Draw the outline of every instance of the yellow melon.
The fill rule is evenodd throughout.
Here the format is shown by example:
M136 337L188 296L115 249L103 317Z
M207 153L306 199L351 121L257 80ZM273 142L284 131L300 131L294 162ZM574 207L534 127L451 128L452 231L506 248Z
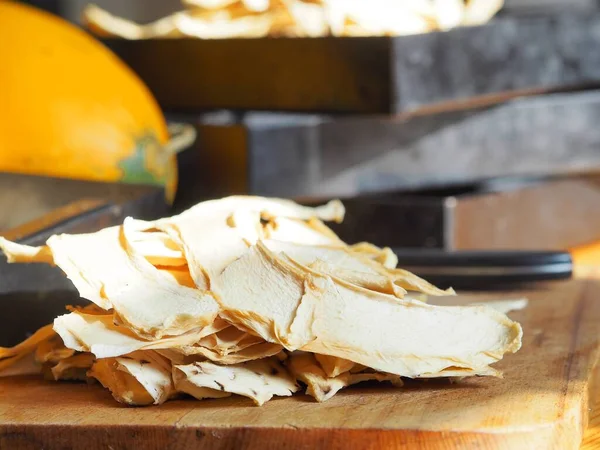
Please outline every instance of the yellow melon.
M176 158L165 147L169 137L164 117L157 103L146 86L120 59L99 42L85 32L64 20L32 7L9 1L0 3L0 65L0 171L4 171L99 181L167 185L168 196L173 197L177 178Z

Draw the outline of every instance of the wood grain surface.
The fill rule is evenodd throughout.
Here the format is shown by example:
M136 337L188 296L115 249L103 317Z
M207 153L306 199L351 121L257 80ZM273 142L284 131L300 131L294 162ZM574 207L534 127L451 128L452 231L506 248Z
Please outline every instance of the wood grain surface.
M404 389L372 384L344 391L326 403L319 404L304 396L273 400L262 407L255 407L245 398L200 401L188 400L173 401L158 407L130 408L115 403L108 393L96 385L45 382L35 377L0 379L0 449L144 448L157 449L311 449L322 448L345 449L399 449L414 448L437 449L464 448L499 449L577 449L588 420L588 393L596 388L592 380L600 341L600 285L588 280L545 285L534 292L513 293L508 296L526 295L530 300L528 308L510 315L522 323L525 331L523 349L496 365L506 374L503 379L471 378L452 384L446 381L409 382ZM506 296L498 292L493 298Z

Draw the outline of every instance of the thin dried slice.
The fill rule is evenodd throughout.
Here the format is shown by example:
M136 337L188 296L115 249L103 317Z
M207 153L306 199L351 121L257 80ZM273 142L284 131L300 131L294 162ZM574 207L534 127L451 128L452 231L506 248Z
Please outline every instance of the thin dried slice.
M488 306L502 313L507 314L510 312L522 310L526 308L528 304L528 300L525 298L517 299L499 300L483 302L473 303L472 302L471 306L483 305Z
M303 265L311 267L313 270L338 277L350 283L376 291L393 295L401 298L407 293L404 289L395 284L393 280L384 267L360 254L345 248L329 246L305 245L295 243L267 240L263 243L273 252L284 254Z
M388 247L380 248L372 244L365 242L360 242L349 247L351 251L364 255L390 269L395 268L398 263L397 255Z
M317 261L308 265L308 267L317 272L333 276L352 284L358 286L371 290L387 294L393 295L399 298L403 298L408 293L404 289L398 286L388 277L384 275L340 269L333 265L322 261Z
M34 247L13 242L1 237L0 238L0 249L3 251L7 258L7 263L43 263L53 265L54 263L52 254L50 250L47 246Z
M158 364L149 357L146 359L134 359L130 357L120 357L116 358L117 364L117 370L122 371L132 376L139 382L152 398L154 404L161 404L165 402L173 392L173 388L170 364L167 370L162 365Z
M162 266L173 267L186 266L187 262L184 256L181 243L176 242L173 238L166 233L161 231L148 231L144 230L146 222L133 220L130 222L136 225L135 230L130 235L130 243L134 249L154 266Z
M189 365L174 367L186 375L189 382L198 387L219 390L249 397L259 406L263 404L274 396L290 396L297 391L298 387L277 358L267 358L234 365L222 366L209 362L201 362Z
M139 381L135 377L119 368L118 358L106 358L104 359L98 359L87 373L88 376L94 378L100 382L103 386L109 390L115 400L122 403L134 406L142 406L154 404L154 399Z
M502 378L502 373L498 370L488 366L482 367L475 370L467 368L459 367L454 367L450 366L439 372L433 373L428 373L422 374L416 378L422 379L433 378L447 377L452 378L462 378L468 376L490 376Z
M54 334L54 335L39 343L35 350L35 358L40 363L48 363L53 365L58 363L62 360L69 358L75 354L75 350L66 347L58 334Z
M191 288L195 288L197 287L190 273L188 266L184 266L174 267L160 266L156 266L162 273L167 274L172 277L174 281L180 285L185 286Z
M174 18L177 28L183 35L204 39L219 39L234 38L238 37L242 38L257 38L267 36L272 24L273 19L271 14L253 15L234 17L226 11L219 11L210 17L206 18L199 17L197 14L181 13Z
M153 266L127 244L128 219L121 228L112 227L93 234L52 236L47 242L53 253L55 261L73 282L83 297L89 299L105 310L113 308L117 316L140 336L146 338L160 338L166 335L176 335L208 325L213 321L218 311L218 307L212 296L202 293L196 289L183 286Z
M92 303L85 306L81 306L65 305L65 309L71 312L78 312L88 314L106 315L112 312L109 310L107 311Z
M283 217L278 216L270 219L264 227L265 238L276 241L318 246L346 247L346 244L338 238L335 238L330 235L312 227L303 220L299 219Z
M415 291L430 295L437 296L455 295L455 291L451 288L443 291L425 280L410 272L403 269L396 268L394 269L388 269L387 272L393 279L394 283L409 291Z
M187 6L192 6L198 8L212 10L218 10L223 9L236 3L240 0L183 0L182 3Z
M6 358L32 353L40 343L56 335L52 328L52 325L46 325L38 330L29 337L20 343L10 348L0 347L0 362Z
M254 224L260 224L260 213L251 211L237 212L238 222L247 225L246 229L228 225L228 220L232 213L227 209L215 212L208 210L206 215L200 214L184 214L167 222L156 225L170 234L175 234L184 244L184 251L191 275L197 287L202 290L213 290L214 280L228 265L245 253L251 243L247 242L248 238L255 230ZM251 216L242 221L239 216L243 214Z
M377 372L362 372L354 374L352 373L348 374L348 379L349 385L359 384L360 383L370 381L375 381L382 382L389 381L393 386L400 387L404 385L399 375Z
M246 252L249 246L254 244L262 236L261 217L291 217L300 221L301 225L319 236L324 236L302 222L311 218L322 218L328 220L342 220L344 211L340 201L333 201L323 206L312 208L302 206L290 201L257 197L245 197L233 196L218 200L203 202L177 216L152 222L152 226L164 231L175 240L183 243L185 257L188 262L191 275L200 290L214 290L213 284L221 272L230 264Z
M85 381L87 378L87 372L92 366L95 361L94 355L87 353L79 353L60 360L57 364L51 367L50 371L53 380L57 381L62 380L76 380Z
M327 22L325 12L323 8L320 4L306 2L295 0L282 0L285 6L292 22L295 26L288 25L280 31L287 36L310 37L315 37L326 36L329 30L329 26Z
M354 362L345 359L327 355L314 354L315 358L323 370L327 377L335 377L343 373L351 371L356 365Z
M313 354L302 352L293 352L286 364L297 380L307 384L306 394L312 396L319 402L323 402L333 397L337 392L345 387L367 381L389 381L396 386L402 386L402 382L400 376L392 374L373 372L368 372L353 374L348 372L342 373L334 377L329 377L317 362Z
M192 330L179 336L169 337L151 341L142 339L125 327L114 324L112 315L105 315L85 314L75 312L57 317L54 322L54 329L61 337L65 345L74 350L93 353L98 358L114 357L128 354L137 350L162 349L175 348L193 344L201 339L204 329Z
M170 361L172 365L181 365L190 364L194 362L205 361L207 358L200 356L201 357L189 356L183 354L178 351L170 349L158 349L154 351Z
M304 294L304 281L303 274L289 269L290 264L269 251L261 244L254 246L243 256L227 267L219 277L217 293L221 307L221 316L238 327L251 330L266 341L287 345L286 339L300 303Z
M36 360L34 352L20 354L0 360L0 377L16 376L34 374L39 374L42 367L40 363Z
M340 390L348 385L348 376L344 375L333 378L328 377L327 375L319 365L313 355L309 353L299 352L293 352L286 363L287 366L294 377L307 385L306 394L312 396L319 402L323 402L331 398Z
M226 392L216 389L205 387L201 387L197 386L188 380L187 374L176 366L173 369L173 378L174 386L176 391L190 395L199 400L210 398L224 398L233 395L229 392Z
M244 256L230 265L222 275L224 288L219 294L223 313L232 323L241 322L268 341L281 343L289 350L300 349L316 353L340 357L385 372L410 377L439 372L449 367L462 367L487 373L486 367L502 358L505 353L520 349L522 328L504 315L488 307L440 307L413 300L405 300L358 287L333 277L320 274L298 264L283 260L259 242Z
M401 300L375 292L362 289L328 277L311 277L310 289L314 289L314 296L321 294L320 302L314 304L312 330L317 337L301 349L341 357L381 371L409 377L417 377L426 374L439 372L449 367L460 367L471 369L481 375L489 375L488 365L497 361L507 352L514 352L520 348L522 332L520 326L492 308L482 307L436 307L422 302Z
M261 342L261 343L253 345L237 352L223 355L216 351L200 346L184 346L176 350L186 356L196 356L200 355L214 362L226 365L236 364L277 355L283 348L281 345L268 342Z
M356 364L350 369L350 373L354 374L355 373L360 373L364 371L369 371L373 370L363 365L354 363Z
M47 242L55 261L73 282L83 297L89 299L105 310L113 308L120 319L145 338L159 338L165 335L181 334L193 329L210 324L218 312L218 307L212 296L204 294L193 288L182 286L170 276L155 268L133 249L126 251L127 243L125 239L126 225L122 229L115 227L106 229L94 234L52 236Z
M345 211L342 203L338 200L333 200L324 205L313 207L302 206L290 200L252 196L231 196L225 198L203 202L170 219L162 219L165 221L172 221L173 219L191 215L201 215L208 216L225 211L230 214L236 211L252 211L259 212L263 218L284 217L305 220L309 220L315 218L327 221L334 221L339 223L343 220Z
M201 339L196 345L212 350L222 355L238 352L256 344L264 342L262 338L250 334L233 326L229 326L228 328Z
M318 261L324 262L338 269L377 275L379 272L376 266L370 261L352 253L347 248L325 245L315 245L269 239L262 242L271 251L275 253L282 253L302 264L307 266Z
M118 17L104 10L93 4L88 4L83 11L83 19L85 26L98 36L105 37L117 37L125 39L134 40L156 38L167 38L182 37L183 33L178 29L177 20L181 15L181 13L176 13L162 18L158 20L144 25L140 25L132 21Z

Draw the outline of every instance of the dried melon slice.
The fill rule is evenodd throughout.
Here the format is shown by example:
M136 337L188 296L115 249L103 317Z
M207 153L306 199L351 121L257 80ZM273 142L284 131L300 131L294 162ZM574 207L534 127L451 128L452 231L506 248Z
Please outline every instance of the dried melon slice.
M39 374L42 367L40 363L36 360L34 352L20 354L0 360L0 378L3 377L24 375L35 374Z
M425 374L441 372L449 367L458 367L472 370L481 375L490 375L488 365L498 361L507 352L519 350L522 333L520 326L495 310L485 307L438 307L415 301L400 300L371 291L365 290L328 277L311 277L310 287L317 293L321 293L320 302L314 304L312 329L317 338L304 346L304 350L341 357L381 371L409 377L419 377Z
M98 359L92 366L86 375L99 381L103 386L109 390L115 400L122 403L134 406L142 406L154 404L154 399L139 381L132 375L122 370L119 370L118 358L106 358L104 359Z
M175 267L187 265L187 261L184 256L180 242L176 242L173 238L166 233L161 231L148 231L143 229L148 227L147 223L142 221L132 220L131 223L135 225L135 231L130 233L130 243L134 249L148 261L155 266L160 266Z
M94 355L87 353L79 353L60 360L57 364L51 367L50 371L53 380L57 381L62 380L87 380L87 372L92 366L95 361Z
M268 250L261 245L256 245L240 258L228 266L220 275L216 292L221 308L221 316L238 327L251 330L266 341L287 345L286 339L305 292L303 274L290 269L291 265Z
M361 254L381 264L387 268L395 268L398 263L397 257L389 247L380 248L372 244L365 242L361 242L350 246L350 251Z
M134 377L151 396L154 404L161 404L165 402L174 391L172 380L170 367L166 369L149 358L147 359L135 359L128 357L120 357L116 358L117 364L117 370L124 372Z
M10 241L0 236L0 248L6 256L9 263L43 263L53 265L54 263L52 254L50 250L47 246L34 247L13 242Z
M198 387L188 380L187 374L176 366L173 369L173 375L172 375L175 391L187 394L199 400L210 398L224 398L233 395L229 392L226 392L216 389L205 387Z
M254 345L264 342L262 338L247 333L233 326L229 326L229 327L219 332L206 337L198 341L197 345L216 352L222 355L238 352Z
M268 342L261 342L234 353L222 354L216 351L200 346L186 346L178 348L176 351L186 356L196 356L200 355L211 361L221 364L227 365L236 364L259 359L264 358L278 354L283 348L281 345Z
M54 334L54 335L39 343L35 350L35 357L38 362L44 364L44 363L55 364L76 354L74 349L68 348L64 345L63 341L58 334Z
M147 338L160 338L166 335L182 334L193 329L208 325L214 320L218 311L218 306L212 297L195 289L180 285L175 279L156 268L127 244L128 224L127 219L122 227L112 227L93 234L51 236L47 243L52 253L54 261L70 278L82 296L90 300L105 310L113 309L118 317L140 336Z
M449 290L443 291L432 285L426 281L411 273L400 269L388 269L378 262L367 257L363 253L354 251L350 249L323 245L309 245L269 240L263 242L272 252L284 254L305 266L312 266L313 269L335 276L353 284L377 291L402 297L406 294L406 290L416 291L431 295L453 295L455 291ZM320 261L325 264L314 265Z
M455 295L455 291L451 288L444 290L438 288L425 280L410 272L403 269L395 268L393 269L389 269L385 272L390 275L395 283L408 291L415 291L430 295L436 296Z
M206 331L202 329L192 330L178 336L149 341L140 338L124 326L118 326L114 324L112 315L105 315L87 314L74 312L56 318L54 322L54 329L61 337L66 346L74 350L93 353L98 358L116 357L140 350L177 348L198 342Z
M158 360L162 357L151 351L145 352L136 352L123 357L98 359L88 372L88 376L95 378L105 387L109 389L114 398L119 402L131 405L139 405L160 404L167 400L174 392L171 376L171 366L167 359L162 363Z
M338 357L362 364L380 371L410 377L440 372L449 367L460 367L488 374L487 366L501 359L504 354L519 350L522 333L520 326L502 314L488 307L440 307L413 300L405 300L358 287L335 278L317 273L298 263L293 264L278 257L260 242L223 272L221 283L224 287L219 293L223 314L233 323L240 322L268 341L282 344L290 350L298 349Z
M382 293L393 295L399 298L403 298L408 292L397 285L388 277L384 275L341 269L331 264L321 261L317 261L307 265L311 269L317 272L334 276L351 284Z
M340 247L324 245L313 245L273 240L265 240L263 243L269 250L275 253L283 254L302 264L307 266L319 261L321 261L337 269L376 275L380 273L377 267L373 265L373 262L354 254L344 247Z
M275 217L284 217L305 220L315 218L327 221L332 221L340 223L344 219L345 210L343 204L338 200L333 200L324 205L313 207L302 206L290 200L255 196L231 196L220 199L203 202L193 207L182 213L179 217L186 215L202 215L211 214L212 212L225 210L231 212L244 210L249 211L259 211L264 218Z
M106 310L112 307L121 320L140 336L146 338L160 338L166 335L177 335L210 324L216 316L218 308L212 297L202 293L195 289L182 286L147 262L144 258L128 247L126 240L128 222L127 218L122 228L110 228L93 234L52 236L48 241L56 262L72 280L83 297L91 300Z
M293 352L286 364L297 380L307 384L306 394L314 397L317 401L322 402L330 399L340 390L345 387L367 381L389 381L396 386L402 386L402 382L400 376L391 374L372 372L365 372L356 374L352 374L348 372L340 374L334 377L329 377L317 362L314 355L310 353L300 352Z
M228 224L228 219L232 213L227 210L203 214L184 214L169 221L155 225L168 233L177 235L184 244L184 251L191 275L197 287L202 290L212 290L214 281L226 266L241 256L258 237L256 234L252 242L248 242L249 237L256 232L255 225L260 225L260 217L258 212L247 211L237 213L239 223L246 225L244 229ZM243 221L238 217L243 214L250 216Z
M315 358L323 370L327 377L335 377L343 373L351 371L356 365L354 362L345 359L327 355L314 354Z
M257 197L243 197L233 196L218 200L203 202L177 216L153 222L153 226L164 231L183 243L185 256L190 268L190 272L198 288L204 290L212 290L214 281L227 265L239 257L262 236L261 217L272 217L276 219L289 217L299 221L302 227L312 229L302 221L314 218L322 218L326 220L343 220L344 208L337 200L315 208L304 207L290 201ZM312 232L321 236L318 231Z
M10 348L0 347L0 361L2 361L6 358L10 358L31 353L35 350L40 343L56 335L52 328L52 325L46 325L38 330L29 337L20 343Z
M290 396L299 389L277 358L266 358L228 366L222 366L209 362L202 362L181 366L175 366L175 369L184 373L188 381L196 387L213 389L249 397L259 406L263 404L274 396Z
M343 248L347 245L337 237L311 226L303 220L285 217L273 217L264 227L264 234L266 239L283 242L287 242L307 245L339 247Z
M309 353L297 352L293 352L286 364L293 376L299 381L307 385L306 394L312 396L319 402L323 402L331 398L340 390L348 385L348 376L341 376L330 378L317 363L313 355Z
M510 312L522 310L528 306L528 300L524 298L521 299L517 299L499 300L483 302L473 303L472 302L471 306L481 305L488 306L502 313L507 314Z

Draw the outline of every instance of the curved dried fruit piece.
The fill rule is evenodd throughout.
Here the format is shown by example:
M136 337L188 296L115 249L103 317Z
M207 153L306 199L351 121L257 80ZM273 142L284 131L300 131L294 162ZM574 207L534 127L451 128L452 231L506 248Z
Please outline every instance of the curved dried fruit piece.
M364 372L355 374L347 372L331 377L317 363L317 358L320 355L302 352L293 352L286 364L297 380L307 384L306 394L314 397L317 401L322 402L330 399L339 391L345 387L367 381L389 381L396 386L402 386L402 382L400 376L392 374L373 372Z
M87 379L87 372L92 366L95 361L94 355L87 353L80 353L68 357L61 360L55 365L50 368L50 372L54 380L78 380L82 381Z
M113 315L92 315L75 312L57 317L54 322L54 329L61 337L66 346L75 350L92 353L99 358L115 357L128 354L134 351L141 350L177 348L195 343L202 338L202 335L206 332L204 328L189 331L181 335L154 340L145 340L140 338L126 327L114 325Z
M210 324L217 315L218 306L212 297L195 289L181 285L168 275L163 273L130 248L127 243L128 221L122 226L110 228L91 234L53 236L47 241L56 263L72 281L83 297L92 301L105 310L113 308L117 316L141 337L154 339L169 335L178 335Z
M0 249L3 251L7 258L7 262L12 263L45 263L50 265L54 265L52 254L50 250L47 246L34 247L13 242L10 241L0 236Z
M381 264L387 268L395 268L398 263L398 259L394 252L388 247L380 248L372 244L365 242L360 242L350 246L350 251L361 254Z
M268 357L273 356L281 352L283 348L281 345L262 341L261 342L234 353L230 353L224 355L216 351L200 346L185 346L176 350L185 356L200 355L211 361L221 364L228 365L236 364Z
M354 362L342 358L326 355L314 354L315 358L323 370L327 377L335 377L339 375L352 370L356 365Z
M0 347L0 362L4 359L33 352L39 344L55 335L51 325L47 325L37 330L33 335L32 335L20 343L10 348Z
M266 358L235 365L222 366L209 362L200 362L188 365L175 366L175 370L183 372L190 383L201 388L209 388L237 394L251 398L259 407L274 396L289 396L298 390L298 387L281 364L277 358Z
M280 343L290 350L298 349L343 358L381 371L409 377L440 372L449 367L464 367L482 375L489 374L488 365L497 361L506 353L519 350L522 332L520 326L502 314L488 307L448 307L434 306L418 301L401 299L355 286L337 278L320 274L298 263L281 259L260 242L223 272L221 284L225 287L218 293L224 316L234 324L239 322L270 342Z
M319 246L328 246L345 248L347 245L336 236L329 233L324 233L322 229L317 229L304 221L299 219L284 217L272 217L264 227L265 238L276 241Z
M314 356L310 353L294 352L290 356L286 364L295 378L307 385L306 394L312 396L319 402L323 402L331 398L341 389L349 385L349 378L346 373L336 377L329 377L317 363Z
M154 403L154 399L137 379L130 374L123 371L118 370L118 363L117 358L106 358L97 360L88 372L88 376L97 380L107 389L109 390L115 400L122 403L134 406L140 406L149 405Z

